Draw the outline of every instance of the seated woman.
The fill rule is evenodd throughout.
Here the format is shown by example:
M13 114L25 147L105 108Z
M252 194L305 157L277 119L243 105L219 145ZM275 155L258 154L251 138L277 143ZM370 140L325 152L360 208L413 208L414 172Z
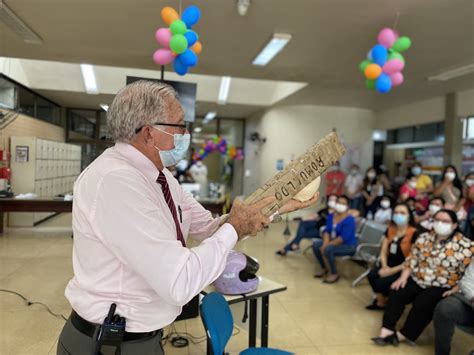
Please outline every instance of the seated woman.
M285 256L288 251L295 251L299 250L299 245L302 239L307 238L320 238L320 228L326 224L328 214L333 213L336 205L337 196L333 194L328 196L327 203L327 207L324 208L318 211L315 216L311 216L306 220L302 220L299 224L297 232L295 238L288 243L281 249L276 252L277 255Z
M355 218L348 212L349 200L347 196L339 196L335 209L335 213L328 215L327 223L323 235L323 239L314 241L313 246L313 251L322 269L322 270L314 276L318 278L324 278L324 283L335 283L339 278L336 267L335 257L353 255L355 252L357 243L356 234L356 225Z
M474 328L474 262L471 262L465 274L461 280L459 290L455 287L450 291L448 291L442 296L447 297L439 302L434 312L433 320L435 332L435 355L449 355L451 352L451 343L456 326L460 326Z
M393 220L386 233L386 236L383 241L380 253L380 266L375 268L369 273L368 278L370 284L375 294L375 298L372 304L366 307L366 309L373 310L383 310L387 302L391 284L398 279L404 267L405 258L410 254L411 247L413 242L416 238L417 234L413 218L407 205L402 203L396 205L394 209Z
M416 199L417 195L417 178L416 176L412 174L408 174L405 182L400 189L400 194L399 196L400 202L405 202L408 198L412 198Z
M405 266L400 277L392 284L388 302L385 308L382 327L379 336L371 339L378 345L384 345L391 344L396 346L401 341L406 341L413 344L421 334L424 329L432 320L434 309L445 293L457 285L471 261L474 251L474 243L464 236L458 230L458 220L455 212L443 208L434 215L433 231L424 233L417 238L412 247L411 253L405 262ZM396 324L401 317L406 306L412 302L412 307L401 331L396 332Z
M374 221L381 224L389 224L391 220L392 216L391 200L388 196L384 196L380 202L380 206L376 212L374 216Z
M420 226L423 231L431 231L433 228L433 215L443 208L444 208L444 200L440 197L435 197L430 200L428 210L424 214L415 216L415 223Z

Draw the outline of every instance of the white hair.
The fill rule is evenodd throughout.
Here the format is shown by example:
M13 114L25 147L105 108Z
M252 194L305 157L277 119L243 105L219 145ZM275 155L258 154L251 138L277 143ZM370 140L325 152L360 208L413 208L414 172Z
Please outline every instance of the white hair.
M165 108L167 100L165 98L170 97L176 97L176 92L172 87L164 83L144 80L140 80L126 86L118 92L108 110L106 119L108 131L114 141L129 143L136 134L136 130L146 125L152 125L158 122L166 123Z

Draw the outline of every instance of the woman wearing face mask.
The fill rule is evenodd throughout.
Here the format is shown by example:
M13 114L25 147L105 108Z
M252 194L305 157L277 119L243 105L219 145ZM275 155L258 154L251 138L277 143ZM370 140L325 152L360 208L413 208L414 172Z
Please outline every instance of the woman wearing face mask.
M444 208L445 201L439 197L435 197L430 200L428 209L426 210L424 214L420 215L415 215L415 223L421 227L423 231L431 231L433 228L433 223L434 221L433 216L440 210Z
M457 213L463 205L465 201L463 197L463 188L462 183L458 176L456 168L452 165L448 165L444 170L442 176L442 181L435 187L434 195L438 197L442 197L446 202L447 208L453 208Z
M366 176L364 180L364 187L362 192L365 204L365 212L364 216L367 217L373 216L376 212L380 202L381 198L384 193L383 187L378 178L377 177L376 171L372 166L366 171Z
M300 222L298 228L295 238L288 243L281 249L276 252L276 254L281 256L285 256L287 252L292 251L298 251L300 248L300 244L301 240L306 238L310 239L315 238L320 238L320 229L326 225L327 217L330 214L334 213L337 199L337 196L333 194L328 196L327 202L327 206L319 211L313 216L308 217L308 219L305 219Z
M402 186L400 189L400 196L399 198L401 202L405 202L408 198L417 198L417 180L416 176L412 174L408 174L407 177L406 181Z
M337 201L335 208L335 213L328 215L326 227L324 231L322 240L316 240L313 244L313 251L322 269L322 270L314 276L317 278L323 278L325 283L335 283L339 278L336 267L335 257L340 256L349 256L355 253L357 242L355 233L356 229L356 223L354 217L348 213L349 200L347 196L340 196Z
M375 222L382 224L389 224L391 220L392 216L391 200L388 196L384 196L381 201L380 203L380 207L375 214L374 219Z
M380 265L371 271L368 276L369 282L375 294L375 298L372 304L366 307L366 309L373 310L377 310L384 309L387 302L391 284L398 279L404 267L405 258L410 254L411 247L413 242L417 237L417 233L412 215L407 205L402 203L395 206L392 222L389 227L384 238L380 252Z
M406 259L404 268L401 275L391 286L392 290L384 312L383 323L379 336L371 339L378 345L385 345L389 344L396 345L401 341L406 341L410 343L414 343L427 325L431 322L436 305L443 298L457 292L457 285L471 261L474 251L474 243L462 235L458 230L457 218L456 213L450 210L442 209L434 215L433 231L421 234L413 244L410 255ZM396 324L402 315L406 305L412 303L412 307L402 329L396 332Z

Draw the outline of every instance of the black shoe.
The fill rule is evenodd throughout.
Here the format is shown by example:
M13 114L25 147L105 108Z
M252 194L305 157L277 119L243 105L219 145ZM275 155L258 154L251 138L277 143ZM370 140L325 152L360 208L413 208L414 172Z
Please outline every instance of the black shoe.
M384 310L385 308L386 307L382 307L378 305L376 300L374 300L373 303L365 307L368 310Z
M279 250L275 253L278 255L282 256L286 256L286 251Z
M375 337L370 339L375 343L380 346L385 346L390 344L394 346L398 346L399 345L399 341L396 333L393 333L393 334L386 337Z

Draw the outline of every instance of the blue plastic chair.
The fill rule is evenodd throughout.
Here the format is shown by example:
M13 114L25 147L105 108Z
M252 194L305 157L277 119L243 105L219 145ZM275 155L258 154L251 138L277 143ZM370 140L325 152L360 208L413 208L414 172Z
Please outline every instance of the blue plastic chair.
M224 298L220 293L214 292L208 294L204 297L200 306L200 312L203 323L208 335L212 348L212 353L215 355L219 355L224 354L224 351L227 344L232 335L234 324L232 315L228 304ZM246 355L258 354L279 355L291 355L292 353L276 349L268 348L248 348L239 354Z

